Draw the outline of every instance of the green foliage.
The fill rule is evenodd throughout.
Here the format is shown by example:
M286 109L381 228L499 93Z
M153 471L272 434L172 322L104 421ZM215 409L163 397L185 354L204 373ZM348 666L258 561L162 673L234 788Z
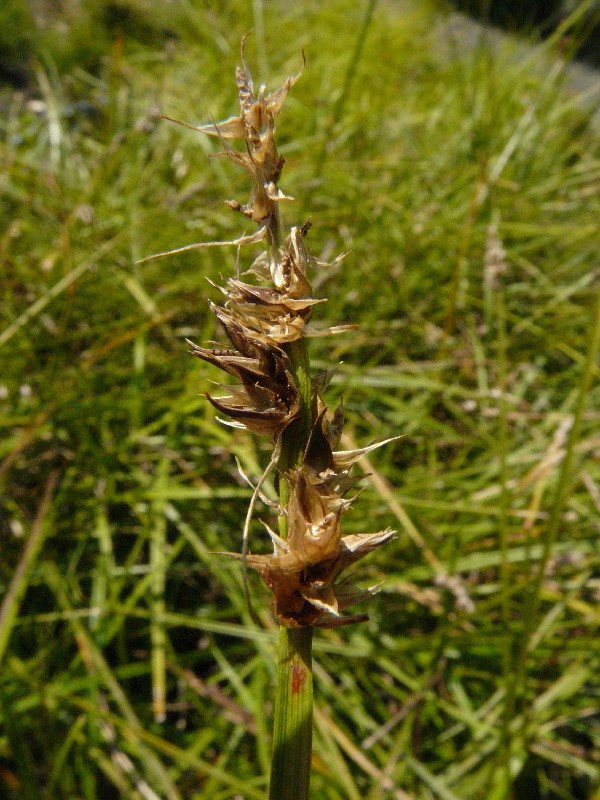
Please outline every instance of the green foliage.
M0 359L0 494L0 796L37 800L124 798L264 798L268 773L276 639L265 593L257 608L266 630L253 628L245 606L239 566L215 553L238 549L250 489L238 477L233 454L255 480L266 464L263 444L220 426L201 395L218 374L186 356L185 336L199 342L219 337L205 304L215 293L208 281L235 270L235 251L196 251L135 265L138 258L193 242L230 238L241 230L222 198L245 199L244 180L199 137L158 118L160 113L196 124L236 112L230 84L242 36L253 27L248 56L256 78L275 86L307 56L306 73L290 95L277 132L287 164L281 188L298 199L283 209L285 226L312 217L311 251L351 251L335 275L324 275L317 321L360 323L358 332L315 342L313 361L321 368L342 360L327 397L344 396L348 430L359 444L405 432L405 439L371 457L375 474L349 524L357 531L396 526L399 538L370 560L371 583L383 582L368 624L315 634L316 723L312 791L318 798L510 798L597 798L600 739L598 626L600 475L594 329L598 289L599 141L580 102L563 89L564 63L549 49L520 57L508 46L455 48L434 6L356 3L156 3L134 0L125 4L71 3L55 18L41 4L6 3L1 15L29 51L26 88L1 87L0 160ZM460 608L443 574L457 575L476 608L473 614ZM251 548L267 550L266 536L257 522Z

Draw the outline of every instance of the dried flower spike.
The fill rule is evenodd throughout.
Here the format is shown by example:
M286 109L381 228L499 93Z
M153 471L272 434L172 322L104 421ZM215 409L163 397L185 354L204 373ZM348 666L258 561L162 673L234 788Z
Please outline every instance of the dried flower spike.
M278 203L287 197L277 187L284 163L275 143L275 120L299 75L287 79L281 88L267 95L263 86L255 93L252 79L244 61L242 44L242 66L236 73L241 114L194 129L219 138L225 147L223 154L244 168L252 178L252 188L247 205L228 200L228 205L259 224L258 232L231 243L265 241L267 247L246 270L255 282L231 278L221 290L226 300L223 306L210 305L232 346L227 349L206 349L190 342L191 353L238 379L241 385L225 388L225 396L207 398L218 411L232 420L228 424L271 437L280 453L278 467L283 488L280 500L280 534L269 530L273 543L272 555L232 554L259 573L273 594L273 610L282 624L289 627L340 625L366 618L342 614L347 607L370 593L352 588L339 580L345 569L395 535L390 529L370 534L341 535L341 519L352 502L346 496L357 481L349 474L353 463L366 451L337 451L343 415L338 411L330 420L325 404L310 383L306 337L340 332L354 326L340 326L318 332L309 325L314 308L325 300L314 296L308 274L310 269L323 269L330 265L311 256L304 243L311 223L292 228L284 241L281 233ZM245 150L235 150L226 143L231 140L242 140Z

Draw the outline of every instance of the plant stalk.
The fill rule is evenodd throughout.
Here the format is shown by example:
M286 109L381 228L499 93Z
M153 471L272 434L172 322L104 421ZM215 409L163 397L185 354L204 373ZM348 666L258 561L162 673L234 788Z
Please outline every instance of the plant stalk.
M312 627L292 628L281 626L279 637L278 663L274 721L273 750L269 800L308 800L312 746Z
M281 626L279 635L277 680L274 716L273 751L269 800L308 800L312 747L312 704L313 700L312 661L312 627L293 628ZM283 432L281 454L278 462L279 482L279 498L282 509L286 507L290 496L290 488L284 473L300 464L310 432L312 420L312 392L308 351L305 338L286 345L286 351L292 363L292 368L301 399L301 409L299 418ZM287 517L282 514L279 518L279 529L282 537L287 536Z

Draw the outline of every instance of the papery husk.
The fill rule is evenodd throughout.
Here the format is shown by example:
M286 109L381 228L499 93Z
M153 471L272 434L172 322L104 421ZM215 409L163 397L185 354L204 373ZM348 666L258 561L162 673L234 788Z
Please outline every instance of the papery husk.
M206 395L210 402L221 412L229 416L239 424L256 433L279 438L286 427L298 417L300 410L300 398L291 370L291 363L286 353L267 339L259 336L245 328L228 310L212 306L235 350L215 350L203 348L189 341L192 354L238 378L242 382L242 387L227 387L229 395L218 398Z
M340 520L344 507L335 501L335 495L322 495L307 477L306 468L302 467L286 475L292 490L287 508L288 534L286 541L273 534L274 552L268 555L246 555L246 564L257 571L273 594L273 609L281 624L291 627L311 625L326 627L358 621L365 617L344 617L342 612L352 602L356 602L371 594L370 590L350 589L347 584L338 583L338 578L345 569L394 537L395 533L390 528L378 532L342 536ZM232 557L241 558L240 554L230 553Z
M247 152L239 152L227 147L223 153L247 170L253 180L253 187L248 204L237 208L259 224L276 213L276 206L281 200L290 199L280 191L277 185L285 161L278 151L274 140L275 118L280 112L289 91L301 74L288 78L278 90L266 95L263 86L255 96L252 78L244 60L242 42L242 55L243 67L236 70L236 78L240 103L240 115L222 121L194 127L200 132L217 137L225 144L227 140L246 140Z

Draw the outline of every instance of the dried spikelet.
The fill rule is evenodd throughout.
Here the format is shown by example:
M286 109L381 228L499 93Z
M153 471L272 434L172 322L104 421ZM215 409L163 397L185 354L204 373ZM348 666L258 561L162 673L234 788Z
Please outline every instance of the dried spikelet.
M497 290L499 286L501 276L505 274L507 270L506 253L498 231L498 226L496 222L493 222L488 225L485 250L484 269L484 283L492 290Z
M274 139L275 119L280 112L289 91L301 74L288 78L282 87L266 96L263 86L255 97L252 78L244 60L243 52L245 39L242 43L242 56L243 68L236 69L236 77L240 102L240 115L220 122L197 127L195 129L206 134L219 137L223 141L230 139L246 141L247 151L243 153L227 148L222 155L229 157L248 171L253 181L253 187L249 202L246 206L239 206L235 202L232 206L259 224L276 213L277 202L289 198L278 189L277 184L285 161L278 151Z
M396 535L392 530L341 536L341 517L352 501L344 498L357 482L349 473L351 465L362 455L383 443L354 451L332 451L332 442L337 442L338 434L335 428L339 414L329 423L325 405L318 399L319 413L307 444L301 468L288 472L286 477L291 488L289 501L286 509L288 528L287 540L283 540L270 530L274 552L270 555L247 555L247 565L258 571L272 593L274 611L283 625L328 627L352 623L364 618L341 614L344 609L373 593L338 582L345 569ZM229 553L233 557L240 558L239 554Z
M227 387L228 397L217 398L207 395L208 399L220 412L232 417L235 422L256 433L270 435L277 439L289 424L298 416L300 405L298 391L291 373L291 364L285 352L266 339L258 337L254 332L250 333L228 310L210 305L236 350L209 350L189 342L192 354L236 377L242 382L242 387Z
M334 495L322 495L308 478L303 467L287 475L292 489L287 511L288 519L288 536L285 541L274 536L274 553L270 555L247 555L247 565L258 571L272 593L274 611L282 624L293 627L310 625L322 627L351 623L357 621L355 617L342 615L343 610L358 598L362 599L370 593L336 582L345 569L393 537L396 533L389 529L377 532L342 536L340 519L344 509L343 504L336 504ZM230 553L233 557L240 558L238 554Z

